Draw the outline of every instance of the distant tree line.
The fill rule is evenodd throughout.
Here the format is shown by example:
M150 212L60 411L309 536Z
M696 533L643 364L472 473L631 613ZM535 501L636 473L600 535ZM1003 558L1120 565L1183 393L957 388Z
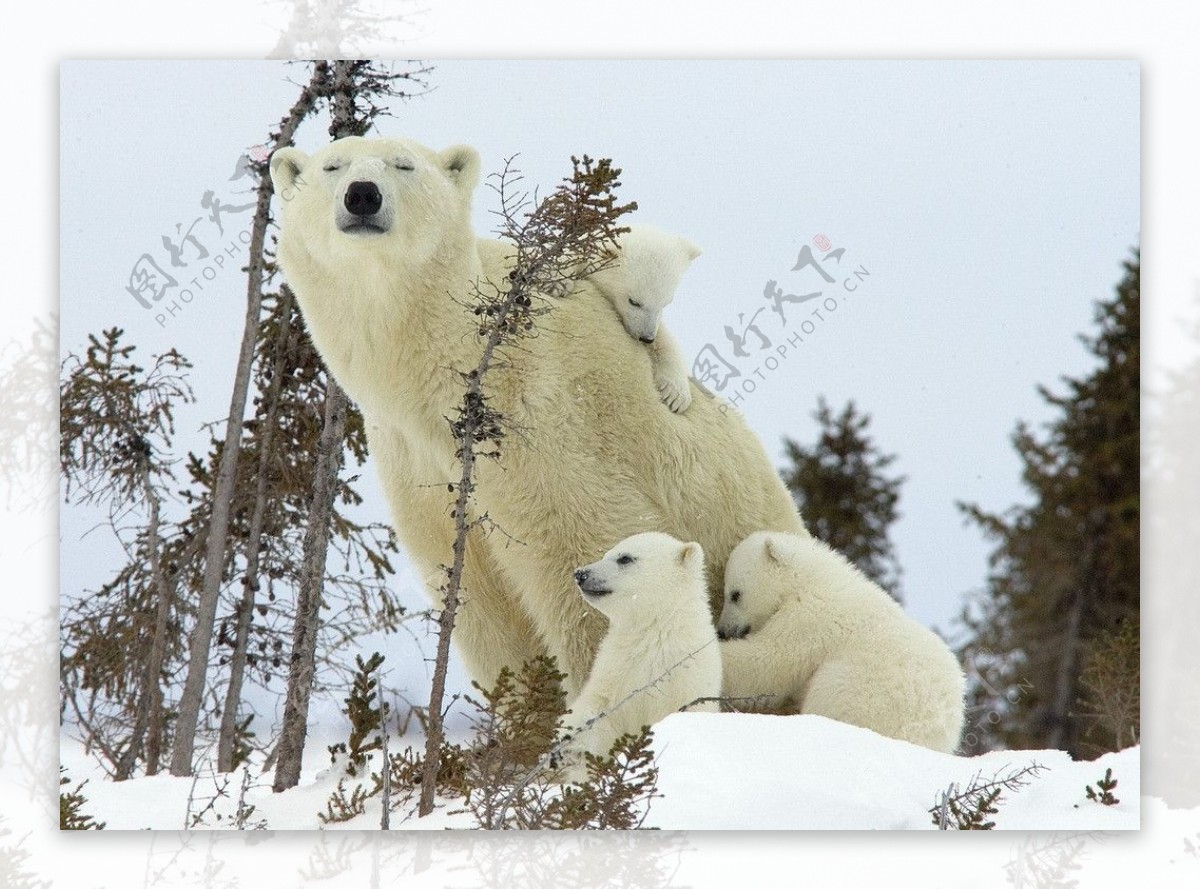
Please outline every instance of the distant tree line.
M1038 391L1056 414L1040 433L1020 422L1011 439L1022 462L1022 479L1032 503L993 513L976 504L959 504L964 516L995 543L983 588L968 595L958 623L958 646L969 680L968 723L962 746L968 754L996 748L1063 748L1075 756L1093 756L1139 743L1139 711L1140 353L1140 261L1135 250L1112 297L1095 303L1093 332L1080 337L1096 361L1095 370L1080 378L1065 377L1060 394L1041 386ZM822 397L814 414L819 430L812 446L786 438L784 480L794 495L811 532L840 551L899 601L901 569L888 531L897 518L903 477L887 474L897 456L883 452L869 436L870 418L851 402L835 413Z
M1090 756L1139 742L1140 487L1140 260L1137 252L1123 263L1124 273L1113 296L1094 305L1094 332L1080 337L1097 364L1085 377L1063 377L1061 393L1040 386L1039 393L1056 414L1040 433L1020 422L1011 438L1022 463L1022 481L1032 501L995 514L976 504L961 504L964 514L994 543L986 585L970 599L961 616L966 639L960 648L972 681L967 749L1061 747L1076 756Z

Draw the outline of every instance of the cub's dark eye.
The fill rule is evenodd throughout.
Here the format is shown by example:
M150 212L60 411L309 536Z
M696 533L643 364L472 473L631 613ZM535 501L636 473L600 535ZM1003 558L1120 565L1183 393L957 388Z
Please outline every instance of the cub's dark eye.
M741 598L741 591L733 591L730 595L730 601L735 604L739 602Z
M617 564L623 566L631 564L635 561L635 557L628 554L624 554L616 559Z
M643 304L634 300L633 298L629 298L628 301L630 306L637 308L643 308Z
M415 168L411 162L407 161L397 161L393 164L396 169L403 171L413 171Z
M341 163L328 163L322 168L326 172L335 172L341 168Z

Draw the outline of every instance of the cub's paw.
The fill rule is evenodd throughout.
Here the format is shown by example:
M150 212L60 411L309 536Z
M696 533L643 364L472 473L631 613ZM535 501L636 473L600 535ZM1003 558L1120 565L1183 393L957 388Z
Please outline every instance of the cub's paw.
M664 373L655 373L655 385L659 392L662 401L673 413L683 413L689 408L692 401L692 394L688 378L684 375Z

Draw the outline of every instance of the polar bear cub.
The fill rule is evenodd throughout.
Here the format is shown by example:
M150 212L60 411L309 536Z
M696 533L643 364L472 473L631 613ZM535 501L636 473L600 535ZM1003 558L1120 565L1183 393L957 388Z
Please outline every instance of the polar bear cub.
M690 405L692 397L687 366L674 338L662 324L662 312L673 298L683 275L701 250L685 238L646 225L635 225L620 236L611 264L587 277L611 302L629 334L647 345L651 356L653 379L663 401L674 413L683 413Z
M703 551L698 543L683 543L663 533L639 533L620 542L598 561L575 571L574 576L585 602L608 617L609 628L599 647L589 676L565 721L569 753L589 752L606 756L619 736L639 731L698 699L719 697L721 686L721 656L707 598ZM694 705L690 711L718 711L715 700Z
M821 715L945 753L957 748L964 718L964 675L956 658L937 634L905 615L900 606L841 555L817 539L756 531L734 549L726 566L724 605L718 623L726 689L736 689L739 696L762 696L753 709Z

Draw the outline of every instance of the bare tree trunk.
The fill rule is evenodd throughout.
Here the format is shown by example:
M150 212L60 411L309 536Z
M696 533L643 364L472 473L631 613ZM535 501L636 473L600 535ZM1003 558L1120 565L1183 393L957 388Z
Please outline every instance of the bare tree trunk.
M251 238L247 298L244 331L236 369L224 440L214 486L212 510L202 585L197 606L196 622L190 639L188 668L179 707L170 773L177 776L192 775L195 737L206 684L213 632L226 560L229 518L234 492L251 367L261 308L263 271L263 247L272 191L269 178L264 176L260 181Z
M1087 519L1086 545L1081 560L1081 576L1071 591L1065 631L1059 647L1059 658L1046 743L1053 749L1068 750L1077 742L1073 731L1072 709L1077 703L1080 666L1084 641L1084 617L1090 593L1094 600L1094 592L1090 587L1094 582L1097 557L1094 542L1101 539L1101 529L1104 511L1093 509Z
M190 640L188 669L179 705L170 773L177 776L191 775L196 732L206 684L213 632L226 560L230 508L232 502L251 367L261 311L265 237L270 218L270 203L273 192L270 177L261 171L249 248L247 299L243 338L239 354L222 450L214 486L212 515L210 520L203 578L195 626ZM310 82L282 122L272 142L275 149L290 144L299 125L312 111L323 92L327 77L327 65L316 63Z
M316 642L328 544L329 522L336 492L344 445L344 435L348 397L327 371L327 383L323 427L318 447L312 499L304 544L304 558L298 595L283 726L276 751L277 759L273 790L280 792L298 785L307 733L307 719L315 671ZM336 138L361 134L366 124L356 119L354 65L353 61L334 61L328 86L332 107L331 137Z
M161 682L162 671L167 659L168 627L171 609L177 601L180 578L205 545L207 532L200 530L178 558L170 575L164 578L161 596L157 605L155 629L155 647L152 654L149 672L156 680L150 687L145 753L146 775L152 776L157 774L163 762L163 748L166 731L167 714L164 704L164 692Z
M380 675L377 687L378 706L380 717L382 768L380 772L382 785L381 802L382 808L380 826L380 830L390 830L391 788L388 716L388 710L384 695L383 679Z
M157 775L162 762L162 751L166 720L162 675L168 654L168 626L172 607L176 603L179 580L186 568L197 556L204 540L202 534L195 537L179 556L171 573L163 573L161 557L161 498L151 484L147 473L143 484L144 496L149 506L146 547L149 554L151 580L155 601L155 616L151 636L151 648L141 681L137 713L129 744L115 768L113 781L121 781L130 777L140 755L144 761L147 776Z
M238 607L234 646L230 661L230 676L223 709L218 744L218 769L223 772L232 771L236 745L237 721L248 654L247 650L259 583L259 565L268 492L268 478L273 448L278 406L284 378L291 334L294 297L289 287L281 288L282 320L273 357L271 381L264 397L265 410L260 427L262 431L259 448L254 505L247 537L247 562L243 583L243 595Z
M460 440L460 454L462 469L453 513L456 531L453 547L453 556L438 621L438 643L434 674L432 680L426 731L426 747L418 813L422 817L432 813L440 767L441 745L444 737L443 706L450 651L450 644L459 602L467 536L472 525L466 516L474 486L474 467L476 456L474 445L478 421L472 414L464 418L463 430ZM469 387L478 395L480 374L474 372ZM484 367L491 357L490 349Z
M307 731L307 717L314 679L316 647L330 525L343 451L348 397L328 372L324 419L314 471L313 493L304 543L304 553L298 595L283 726L275 753L276 769L273 787L277 793L295 786L299 780ZM328 75L326 91L333 111L329 134L335 139L364 134L383 109L374 103L380 96L404 96L391 85L397 80L420 81L425 69L400 75L381 72L365 61L344 60L326 64Z
M283 725L278 747L273 791L280 792L298 785L307 731L307 719L315 669L315 653L329 536L329 521L337 489L344 443L345 422L348 400L341 388L329 377L324 408L324 422L315 463L313 494L304 543L304 557L298 594Z
M1060 645L1059 660L1048 730L1047 746L1054 749L1063 749L1067 743L1071 709L1075 701L1080 658L1082 623L1084 608L1084 589L1080 585L1072 592L1064 635Z
M147 745L146 769L147 775L157 774L161 740L162 702L161 674L166 655L166 628L172 596L162 572L160 556L160 500L150 481L148 469L143 473L142 486L149 508L146 536L146 545L150 560L151 585L156 603L155 618L151 632L149 657L142 678L136 720L128 745L115 769L114 780L120 781L130 778L149 730L152 740L156 742L152 757Z
M161 676L166 657L166 634L171 605L176 594L173 587L162 593L157 609L154 641L150 663L147 669L147 722L145 752L146 776L156 776L162 763L163 745L166 728L166 716Z

